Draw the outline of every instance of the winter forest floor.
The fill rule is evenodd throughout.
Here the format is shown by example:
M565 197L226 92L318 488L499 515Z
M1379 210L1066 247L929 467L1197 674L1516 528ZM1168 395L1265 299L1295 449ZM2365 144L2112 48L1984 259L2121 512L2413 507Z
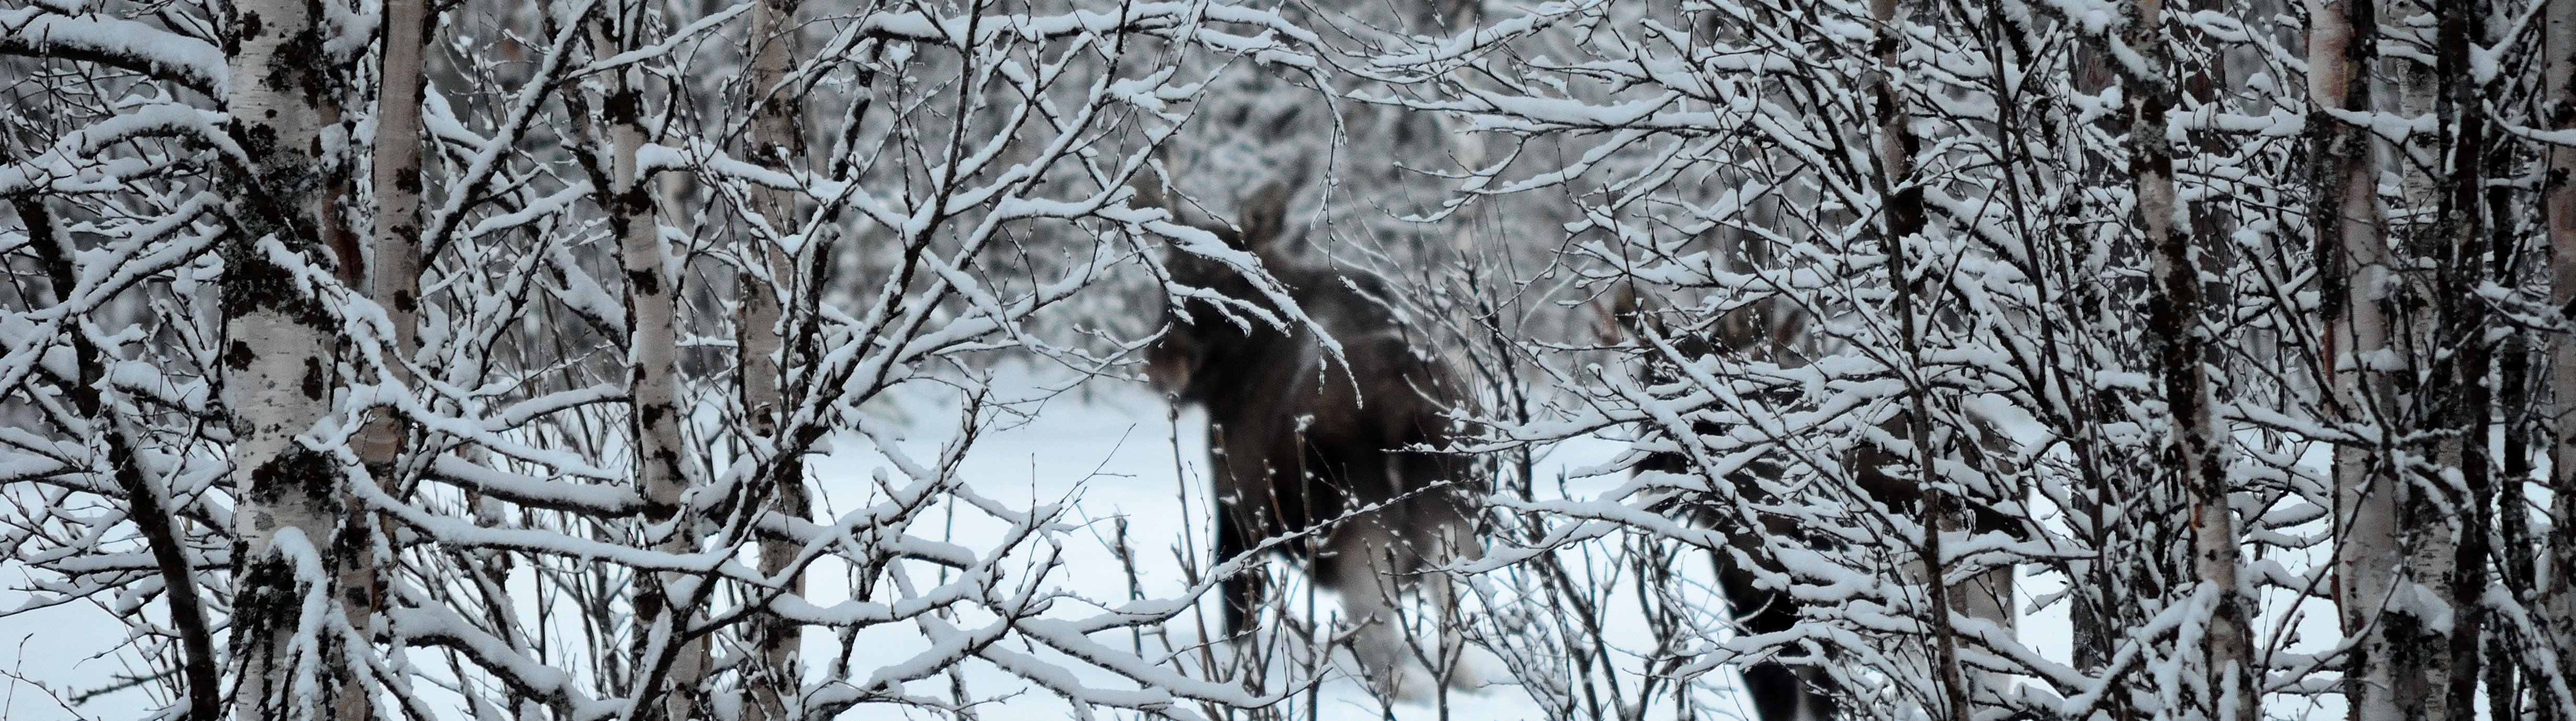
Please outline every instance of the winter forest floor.
M1094 543L1065 546L1051 586L1092 599L1125 598L1132 591L1115 549L1118 520L1123 518L1139 592L1151 599L1183 591L1182 556L1208 553L1205 418L1195 410L1170 418L1165 404L1142 383L1098 379L1082 383L1064 374L1013 368L993 386L1017 397L1015 419L986 429L962 462L962 475L981 496L1020 508L1069 502L1063 521L1083 527ZM104 607L69 605L0 618L0 720L134 719L164 703L133 687L73 700L141 669L130 650L119 649L126 627ZM886 460L854 441L813 466L819 518L832 518L868 501L870 477ZM955 432L939 425L956 417L957 398L943 385L918 384L883 408L907 421L909 452L931 459ZM1481 690L1448 694L1449 718L1509 720L1544 716L1487 654L1471 652L1471 662L1489 681ZM1568 478L1564 493L1573 498L1617 483L1619 476L1585 476L1625 447L1615 439L1589 438L1558 445L1540 460L1540 478ZM1343 653L1340 669L1319 688L1320 718L1375 718L1382 707L1350 672L1356 668ZM927 644L906 624L887 624L858 635L851 659L856 669L900 661ZM2017 619L2022 641L2061 663L2071 654L2069 623L2061 606ZM981 710L991 718L1061 718L1071 711L1058 698L1035 689L1022 695L979 691L1008 700ZM1694 693L1745 720L1753 717L1732 672L1706 676ZM2341 700L2328 696L2317 700L2268 699L2266 716L2279 719L2340 718ZM1273 578L1289 579L1290 604L1329 615L1338 606L1328 592L1314 592L1284 561L1273 561ZM933 537L975 539L1004 527L987 516L941 513L949 528L922 532ZM1605 635L1614 644L1643 648L1653 643L1641 618L1614 614ZM1027 685L991 664L970 661L959 681L985 690ZM828 630L808 629L803 653L816 669L843 650ZM2335 639L2330 608L2316 607L2296 620L2305 639ZM2063 588L2050 577L2024 578L2016 595L2022 601ZM1392 707L1395 719L1438 719L1440 708L1405 702ZM1174 628L1216 626L1213 593L1198 608L1203 624L1185 620ZM16 586L28 572L15 562L0 566L0 583ZM819 606L847 598L816 582L808 597ZM22 591L0 589L0 608L16 608L28 598ZM2276 602L2265 607L2264 628L2286 622ZM861 706L843 717L868 718L883 707ZM1687 563L1684 573L1706 576L1706 563ZM1169 645L1192 650L1195 638L1172 638ZM829 577L846 570L825 565L815 575ZM953 680L935 677L915 684L948 684ZM454 719L471 717L460 703Z

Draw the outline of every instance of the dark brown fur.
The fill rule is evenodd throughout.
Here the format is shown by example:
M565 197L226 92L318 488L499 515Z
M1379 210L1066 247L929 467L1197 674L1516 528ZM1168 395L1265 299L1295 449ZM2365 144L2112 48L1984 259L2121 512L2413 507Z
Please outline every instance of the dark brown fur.
M1231 317L1209 301L1196 298L1166 310L1168 333L1147 355L1149 376L1179 402L1207 409L1214 484L1219 506L1217 552L1225 560L1249 552L1263 541L1327 523L1368 504L1393 502L1381 510L1352 517L1314 538L1283 543L1278 550L1305 562L1316 581L1343 594L1351 620L1366 624L1390 609L1391 581L1454 552L1471 553L1472 510L1461 489L1435 485L1459 479L1460 462L1452 456L1419 449L1444 446L1451 437L1446 409L1460 404L1459 386L1412 332L1378 300L1390 297L1380 282L1302 263L1278 243L1288 191L1274 184L1245 202L1239 229L1204 223L1198 225L1259 258L1262 268L1286 287L1297 308L1341 346L1336 360L1312 330L1289 320L1285 331L1235 308ZM1289 319L1238 272L1223 264L1175 249L1164 260L1175 282L1246 300ZM1227 633L1249 631L1266 590L1257 571L1222 580ZM1382 671L1390 648L1361 649L1361 662Z
M1775 519L1759 529L1748 528L1735 514L1718 512L1685 501L1677 510L1726 533L1731 549L1712 549L1711 560L1717 572L1719 588L1744 631L1759 635L1791 630L1801 619L1797 601L1785 590L1760 584L1761 577L1782 575L1784 571L1763 545L1763 537L1803 538L1800 529ZM1670 332L1625 288L1605 315L1614 323L1610 333L1629 333L1644 327L1663 337L1680 357L1696 359L1713 354L1775 355L1793 333L1789 322L1771 325L1762 307L1739 310L1693 332ZM1813 658L1794 664L1769 659L1747 666L1741 673L1758 721L1823 721L1839 717L1839 686L1834 677L1815 667ZM1902 460L1890 457L1873 444L1863 444L1846 462L1858 471L1857 486L1871 498L1899 513L1918 513L1925 496L1920 488L1885 471ZM1777 465L1767 460L1754 462L1724 479L1736 493L1759 504L1780 502L1756 481L1780 473ZM1640 461L1634 469L1687 475L1701 472L1684 453L1657 452ZM1979 534L2012 530L2008 519L1982 504L1972 504L1968 510L1973 531ZM1649 352L1643 371L1647 382L1658 384L1680 380L1671 357ZM1695 421L1690 432L1704 436L1722 435L1724 430L1711 422ZM1890 432L1904 434L1905 418L1889 421ZM1738 554L1752 563L1738 563Z

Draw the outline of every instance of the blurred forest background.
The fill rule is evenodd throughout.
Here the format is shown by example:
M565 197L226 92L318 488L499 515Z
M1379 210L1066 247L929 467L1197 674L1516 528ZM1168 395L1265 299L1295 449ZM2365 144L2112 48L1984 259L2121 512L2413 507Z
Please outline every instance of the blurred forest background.
M2576 345L2576 0L1172 0L7 0L0 15L0 582L0 636L21 647L4 716L184 719L976 719L990 714L1172 719L1488 715L1570 719L1752 718L1741 679L1772 669L1832 703L1785 717L1914 720L2576 719ZM1459 370L1449 452L1470 459L1484 553L1434 568L1464 590L1453 607L1404 608L1427 665L1462 679L1423 698L1376 698L1330 650L1346 626L1312 589L1281 594L1251 641L1213 641L1216 583L1227 573L1298 574L1280 562L1211 553L1204 450L1140 367L1199 264L1260 280L1282 274L1183 222L1235 218L1256 187L1291 188L1282 235L1298 265L1366 281L1421 354ZM74 682L40 653L64 607L111 627L114 679ZM1245 312L1235 322L1321 329L1299 314Z

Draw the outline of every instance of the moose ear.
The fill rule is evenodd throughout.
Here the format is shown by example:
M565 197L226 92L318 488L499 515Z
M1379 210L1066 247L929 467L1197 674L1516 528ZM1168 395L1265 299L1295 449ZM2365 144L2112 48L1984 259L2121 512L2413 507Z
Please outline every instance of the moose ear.
M1237 213L1241 241L1239 247L1246 250L1260 250L1277 241L1285 227L1288 203L1292 193L1291 186L1281 182L1271 182L1243 200Z
M1132 175L1127 186L1136 192L1130 203L1131 207L1142 208L1170 208L1164 189L1164 179L1156 168L1149 166Z
M1176 204L1165 183L1165 177L1155 168L1149 167L1132 176L1128 185L1136 192L1130 203L1133 208L1161 208L1170 213L1177 222L1206 231L1216 236L1226 245L1237 250L1251 250L1246 238L1261 239L1261 234L1250 232L1252 221L1247 218L1244 228L1239 230L1194 209L1186 197ZM1254 199L1247 199L1249 205L1261 196L1256 195Z

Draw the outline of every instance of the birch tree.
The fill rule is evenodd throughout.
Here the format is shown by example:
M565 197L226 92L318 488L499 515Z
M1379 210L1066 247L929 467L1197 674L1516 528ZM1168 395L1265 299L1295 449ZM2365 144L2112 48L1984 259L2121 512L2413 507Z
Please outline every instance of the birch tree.
M797 277L794 259L782 250L798 241L779 236L777 230L801 227L798 198L783 190L763 187L752 190L751 225L772 229L766 234L755 232L742 277L743 291L739 347L743 403L754 442L776 445L779 417L785 406L781 388L786 349L778 328L782 295L793 297L794 289L779 287L772 279ZM747 90L755 97L749 148L754 161L783 172L811 172L802 164L806 150L801 124L800 93L786 75L801 33L795 21L798 4L792 0L764 0L754 7L749 29L751 65ZM755 638L761 656L755 668L753 708L767 718L786 718L787 698L798 685L800 628L781 619L771 619ZM782 516L802 518L811 514L802 463L783 458L767 478L757 480L773 487L771 504ZM783 539L762 540L759 572L774 578L793 564L799 548ZM792 575L787 591L803 593L802 575Z
M2546 164L2542 203L2551 255L2552 305L2563 310L2576 301L2576 149L2559 143L2541 151ZM2541 27L2544 54L2540 112L2546 128L2576 129L2576 2L2546 2ZM2552 408L2557 415L2551 447L2552 472L2551 489L2556 492L2555 518L2566 519L2576 507L2576 496L2565 491L2576 486L2576 465L2558 465L2562 461L2576 461L2576 424L2567 416L2576 398L2576 344L2563 337L2550 338ZM2561 582L2543 596L2530 597L2546 608L2547 637L2552 638L2561 675L2574 668L2564 662L2576 656L2576 595ZM2562 530L2550 535L2551 569L2576 568L2576 535ZM2576 677L2543 673L2533 683L2576 688ZM2576 717L2562 707L2542 709L2543 717L2562 720Z
M2156 366L2171 425L2175 477L2184 487L2191 517L2193 569L2200 584L2191 602L2209 607L2209 625L2202 658L2205 676L2192 680L2196 711L2207 718L2249 721L2261 717L2260 701L2246 599L2239 593L2240 541L2222 453L2223 442L2212 406L2216 401L2204 359L2208 356L2202 323L2201 257L2177 197L2167 115L2176 106L2178 83L2165 56L2164 5L2157 0L2133 2L2122 34L2122 87L2127 98L2130 126L2126 137L2141 239L2149 246L2151 285L2146 333L2147 345L2157 353Z
M338 116L346 82L330 46L348 44L326 27L308 2L247 2L229 7L226 76L240 79L225 99L225 136L239 153L228 176L238 191L223 200L225 235L217 251L224 269L219 294L222 320L220 371L224 416L230 435L231 486L240 492L233 513L237 571L232 602L233 714L240 719L319 718L344 694L364 693L342 685L353 628L326 610L339 595L337 570L372 554L341 533L344 477L337 458L311 436L333 409L338 378L336 298L330 297L330 269L356 258L333 259L325 250L324 235L346 232L335 191L346 160L325 147L347 148L347 127L322 125Z

